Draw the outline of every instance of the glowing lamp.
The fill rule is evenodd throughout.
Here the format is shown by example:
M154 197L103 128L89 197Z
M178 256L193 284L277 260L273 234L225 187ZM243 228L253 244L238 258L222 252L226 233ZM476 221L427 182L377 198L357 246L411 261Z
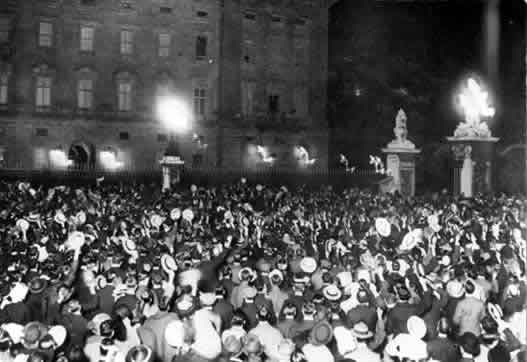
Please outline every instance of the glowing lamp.
M186 103L182 100L178 98L170 96L164 96L159 99L157 107L157 114L162 123L170 130L177 133L182 132L189 128L190 124L191 114Z
M115 170L121 168L123 165L123 163L117 160L116 154L114 151L110 150L100 151L100 156L101 164L106 168L110 170Z
M480 123L482 117L493 117L495 114L495 108L490 106L489 95L477 81L469 77L467 85L459 96L459 101L464 113L466 122L470 124L476 125Z
M63 168L73 165L73 161L68 159L68 158L65 152L60 148L56 148L49 151L49 156L50 162L54 167Z
M257 147L257 152L259 155L262 161L263 162L269 164L273 163L275 161L275 157L269 154L268 150L266 147L259 145Z
M305 147L301 146L296 146L294 149L294 154L297 159L301 165L308 166L312 165L316 162L316 158L310 158L309 154Z

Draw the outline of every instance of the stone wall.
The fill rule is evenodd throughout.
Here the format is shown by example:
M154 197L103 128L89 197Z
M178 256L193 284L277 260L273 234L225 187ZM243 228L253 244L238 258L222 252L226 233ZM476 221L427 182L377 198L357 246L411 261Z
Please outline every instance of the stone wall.
M310 0L80 0L41 0L37 1L9 0L10 7L0 8L0 17L10 18L9 44L1 44L0 73L9 72L9 105L0 106L0 149L4 150L4 163L13 167L47 167L49 150L60 146L66 150L75 142L92 145L97 151L109 147L116 148L126 168L146 169L153 165L166 146L167 131L160 126L155 114L156 87L162 80L169 80L173 91L185 99L192 108L194 86L199 85L207 89L207 104L205 117L196 117L190 133L180 137L185 158L190 158L196 146L192 141L191 133L202 135L208 145L203 159L207 166L241 167L247 164L247 134L264 134L252 141L265 139L269 148L288 149L294 146L294 142L312 142L308 146L313 155L321 160L327 160L327 129L326 114L328 10L324 1ZM35 109L35 83L37 71L52 76L51 107L43 113ZM131 112L117 112L117 78L123 73L134 79L133 108ZM77 108L77 82L87 71L94 80L93 109L81 112ZM38 27L40 20L53 23L53 46L46 48L38 46ZM80 31L82 24L95 28L94 52L80 52ZM123 56L120 52L120 32L123 28L134 32L134 47L132 55ZM158 34L162 32L171 34L170 56L166 58L158 57ZM198 61L195 55L195 40L198 35L206 35L208 40L207 57ZM243 104L248 98L244 85L248 82L254 82L253 111L249 114L243 112ZM269 97L272 93L280 96L279 114L269 114ZM118 138L121 131L129 134L128 141ZM36 129L47 129L47 136L36 136L44 131ZM287 139L278 141L274 135ZM287 151L281 151L287 159Z

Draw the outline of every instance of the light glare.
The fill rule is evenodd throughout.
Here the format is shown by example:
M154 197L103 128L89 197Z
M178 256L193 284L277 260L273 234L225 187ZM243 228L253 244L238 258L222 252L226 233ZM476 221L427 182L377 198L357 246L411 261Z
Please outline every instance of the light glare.
M62 168L65 167L71 166L73 163L73 161L68 159L66 153L62 150L59 149L49 150L49 157L50 161L53 166Z
M182 132L186 130L189 126L190 120L190 113L187 106L185 102L177 98L169 96L165 96L160 99L157 106L157 110L158 116L161 121L166 127L172 131L177 132Z

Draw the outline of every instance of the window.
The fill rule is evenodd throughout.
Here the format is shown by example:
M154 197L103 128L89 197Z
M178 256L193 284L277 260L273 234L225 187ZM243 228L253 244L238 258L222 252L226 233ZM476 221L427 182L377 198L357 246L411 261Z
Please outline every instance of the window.
M268 108L270 113L278 113L279 111L279 96L277 95L269 95L268 100Z
M280 23L282 22L282 18L280 16L276 15L272 15L271 19L273 23Z
M242 111L245 116L251 116L254 112L254 98L256 87L256 82L244 81L242 83Z
M121 33L121 54L132 54L133 48L133 32L130 30L122 30Z
M36 83L36 107L49 107L51 104L51 85L52 81L50 77L46 76L38 76Z
M53 28L52 24L48 22L40 22L39 27L39 46L46 47L50 47L52 46Z
M118 85L118 110L121 111L129 111L131 110L132 98L132 85L130 81L120 81Z
M119 139L122 140L129 140L130 137L128 132L120 132L119 135Z
M80 47L81 51L93 51L94 35L94 27L82 26L81 28Z
M208 12L204 11L197 11L196 15L201 18L208 17Z
M198 59L202 59L206 57L207 55L207 37L205 36L198 36L196 39L196 58Z
M204 116L206 112L206 89L202 88L195 88L194 91L194 111L196 115L199 115Z
M0 105L6 105L8 102L8 75L6 74L1 74L0 77Z
M159 46L158 55L161 57L168 57L170 53L170 50L171 38L170 34L165 33L161 33L160 35L159 33Z
M302 18L296 18L294 22L295 26L300 27L302 27L306 25L306 20Z
M93 81L90 79L80 79L78 85L78 109L91 109L93 104Z
M9 38L9 19L5 18L0 18L0 43L8 42Z
M244 41L243 50L243 63L248 65L253 64L255 64L256 59L254 43L250 40L246 40Z
M48 129L46 128L37 128L36 131L36 136L43 137L49 136L48 135Z
M170 7L162 6L164 7L160 7L160 13L165 14L171 14L172 12L172 8Z
M304 87L296 87L294 91L294 107L295 115L299 117L303 117L307 115L308 111L307 93L307 89Z
M255 14L251 12L247 12L244 14L244 18L247 20L254 21L256 20L256 14Z

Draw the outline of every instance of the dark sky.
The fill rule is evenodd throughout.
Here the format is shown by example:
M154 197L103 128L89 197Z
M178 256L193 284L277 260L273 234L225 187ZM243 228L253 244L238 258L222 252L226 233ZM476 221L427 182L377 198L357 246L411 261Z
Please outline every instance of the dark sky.
M496 135L502 137L505 143L519 142L525 127L525 72L525 5L523 0L501 0L499 22L500 26L498 79L493 84L486 71L485 40L485 2L478 0L466 0L401 2L362 0L344 0L333 7L330 16L330 41L329 46L330 68L330 118L335 126L349 127L364 140L371 136L386 142L392 137L393 119L398 108L403 106L409 115L410 137L421 143L437 142L452 133L460 118L454 107L455 94L460 82L469 75L481 77L491 88L498 113L491 127Z

